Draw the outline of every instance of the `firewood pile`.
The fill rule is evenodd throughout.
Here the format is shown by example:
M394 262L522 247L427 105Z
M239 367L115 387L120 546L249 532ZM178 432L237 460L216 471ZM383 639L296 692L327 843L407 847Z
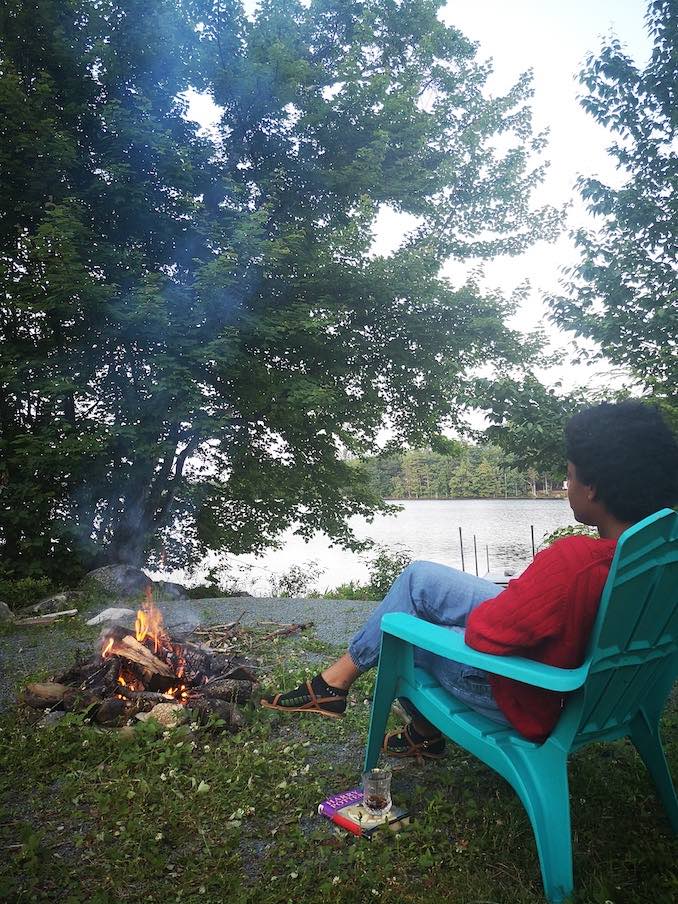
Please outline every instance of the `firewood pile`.
M215 719L228 730L237 731L245 724L240 706L250 700L257 686L260 661L252 655L257 649L270 647L271 641L310 627L311 623L287 625L263 623L264 631L242 627L239 620L228 624L198 627L182 640L165 630L160 612L149 597L138 613L134 630L118 625L109 626L101 633L95 655L78 657L72 665L46 682L30 684L22 690L21 701L28 706L43 710L86 713L96 724L108 727L120 727L133 721L152 718L169 728L189 718L203 724Z
M115 624L102 631L95 655L78 658L74 664L48 682L28 685L22 692L22 701L34 708L84 712L96 723L110 727L122 726L134 719L152 718L169 727L189 717L205 724L213 717L235 732L245 723L239 705L248 701L257 683L258 662L232 652L214 651L211 646L172 636L165 627L161 612L149 593L144 604L137 614L134 630Z

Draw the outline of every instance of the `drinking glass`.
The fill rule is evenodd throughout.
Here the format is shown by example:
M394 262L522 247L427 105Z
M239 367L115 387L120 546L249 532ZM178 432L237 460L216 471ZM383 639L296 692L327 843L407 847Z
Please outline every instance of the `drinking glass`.
M364 804L369 815L378 818L384 816L390 811L392 806L391 787L392 771L388 768L375 768L362 774Z

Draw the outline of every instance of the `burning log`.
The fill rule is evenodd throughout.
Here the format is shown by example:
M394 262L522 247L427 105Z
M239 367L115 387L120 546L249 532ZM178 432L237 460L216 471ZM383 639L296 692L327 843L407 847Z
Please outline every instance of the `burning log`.
M107 641L102 652L102 656L118 656L135 663L140 666L149 677L155 674L167 677L175 677L170 667L150 651L144 644L140 642L124 628L120 626L114 626L106 632Z
M146 690L135 691L123 686L117 686L116 693L128 700L140 704L148 704L152 705L174 701L174 697L164 693Z

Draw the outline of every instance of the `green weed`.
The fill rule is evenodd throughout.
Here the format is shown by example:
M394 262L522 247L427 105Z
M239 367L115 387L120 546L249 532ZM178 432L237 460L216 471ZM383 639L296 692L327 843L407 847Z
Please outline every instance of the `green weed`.
M53 729L34 728L35 714L14 711L0 719L0 843L5 853L0 868L0 899L16 902L221 902L248 904L381 901L391 904L498 902L502 904L539 904L543 901L538 863L528 819L516 796L499 777L461 749L452 747L443 762L422 767L394 760L394 797L412 809L414 824L397 836L386 832L369 843L344 834L316 815L317 805L326 795L358 784L369 717L372 677L366 674L355 684L346 718L335 721L312 716L290 717L249 706L247 728L235 736L189 724L167 732L150 722L138 726L131 735L99 730L80 717L67 715ZM639 759L628 743L589 747L573 758L570 776L578 904L636 904L640 900L669 904L678 894L677 849ZM262 690L291 687L315 672L305 637L271 644L265 659ZM666 718L667 751L675 773L677 715L674 701ZM337 650L324 644L320 651L332 656Z

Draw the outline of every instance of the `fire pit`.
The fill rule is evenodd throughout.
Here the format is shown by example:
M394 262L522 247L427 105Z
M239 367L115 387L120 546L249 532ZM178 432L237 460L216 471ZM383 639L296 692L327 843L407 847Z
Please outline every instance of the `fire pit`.
M149 592L142 607L137 613L134 631L117 624L102 631L95 656L79 659L69 668L48 682L28 685L22 692L23 703L42 709L87 712L96 723L106 726L120 726L132 719L154 718L166 725L176 724L184 718L187 710L193 711L193 717L204 724L214 715L233 731L245 724L238 705L249 700L257 680L255 670L259 667L256 661L228 652L215 651L208 646L173 637L164 626L162 615Z

